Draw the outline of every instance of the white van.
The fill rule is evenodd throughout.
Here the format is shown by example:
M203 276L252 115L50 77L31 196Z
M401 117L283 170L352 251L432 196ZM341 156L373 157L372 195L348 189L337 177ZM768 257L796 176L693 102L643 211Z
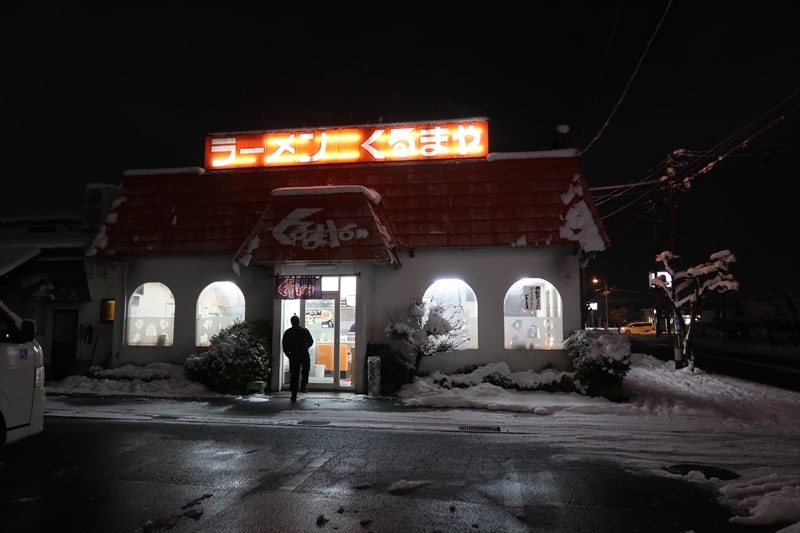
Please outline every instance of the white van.
M24 320L8 308L4 303L0 300L0 445L14 442L43 431L45 392L44 358L42 349L35 337L36 329L34 320Z

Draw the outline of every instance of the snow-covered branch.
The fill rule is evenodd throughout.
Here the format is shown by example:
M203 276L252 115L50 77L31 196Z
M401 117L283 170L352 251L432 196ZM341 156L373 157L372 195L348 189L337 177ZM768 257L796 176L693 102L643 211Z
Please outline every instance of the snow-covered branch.
M450 352L469 340L466 330L466 325L461 316L460 308L429 304L419 298L410 304L405 314L390 322L385 328L385 332L390 339L400 342L406 346L415 358L415 368L419 369L420 362L423 357Z
M734 254L729 250L721 250L710 255L708 261L682 271L674 268L673 263L681 258L669 250L656 255L655 261L661 263L668 275L661 275L651 280L651 286L660 289L672 307L676 335L683 336L683 346L685 351L689 351L692 328L702 297L706 292L711 291L720 293L739 289L739 284L730 272L730 265L736 261ZM685 314L682 310L688 306L689 324L684 324L681 317Z

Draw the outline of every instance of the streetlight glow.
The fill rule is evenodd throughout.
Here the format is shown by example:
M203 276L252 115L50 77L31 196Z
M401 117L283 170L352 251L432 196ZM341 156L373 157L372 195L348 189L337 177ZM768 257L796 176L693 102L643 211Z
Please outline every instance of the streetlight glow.
M604 296L605 304L605 329L608 329L609 322L608 305L608 296L611 292L606 282L599 279L593 276L592 281L593 284L603 283L603 289L595 289L598 291Z

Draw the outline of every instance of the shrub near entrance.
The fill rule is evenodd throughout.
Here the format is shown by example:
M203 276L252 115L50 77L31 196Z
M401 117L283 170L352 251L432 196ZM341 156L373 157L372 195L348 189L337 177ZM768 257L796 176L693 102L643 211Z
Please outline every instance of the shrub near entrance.
M268 324L252 322L239 322L221 330L213 336L208 351L187 357L184 364L188 379L201 382L213 390L225 394L246 394L254 391L248 384L254 382L270 383L271 369L271 358L265 346L270 346L269 333L271 329Z

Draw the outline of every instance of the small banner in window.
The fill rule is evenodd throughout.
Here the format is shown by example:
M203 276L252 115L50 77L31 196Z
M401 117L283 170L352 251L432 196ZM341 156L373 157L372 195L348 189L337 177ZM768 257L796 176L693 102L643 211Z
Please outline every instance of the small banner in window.
M522 309L531 311L536 310L541 310L541 285L536 285L532 286L523 286L523 296Z
M275 299L318 299L322 297L321 280L321 276L276 276L275 295Z

